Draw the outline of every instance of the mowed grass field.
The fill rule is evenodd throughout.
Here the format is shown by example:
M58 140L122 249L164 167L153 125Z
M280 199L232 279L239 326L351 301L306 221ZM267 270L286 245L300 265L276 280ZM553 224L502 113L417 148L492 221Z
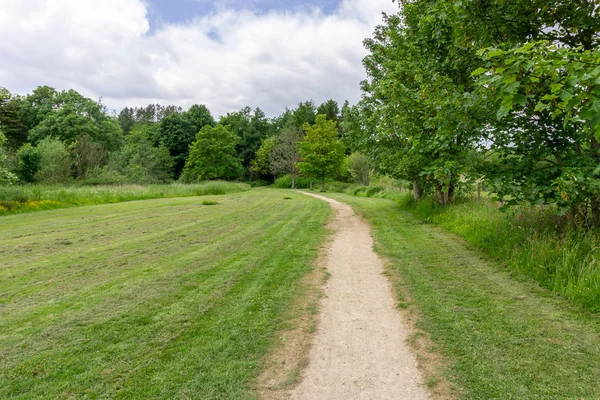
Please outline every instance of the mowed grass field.
M55 210L0 217L0 398L104 398L147 399L152 398L255 399L254 385L265 356L273 346L276 333L288 325L294 300L303 294L300 279L312 269L320 245L327 233L325 227L330 211L327 203L299 194L263 189L229 195L152 200ZM207 201L216 201L218 205L202 205Z

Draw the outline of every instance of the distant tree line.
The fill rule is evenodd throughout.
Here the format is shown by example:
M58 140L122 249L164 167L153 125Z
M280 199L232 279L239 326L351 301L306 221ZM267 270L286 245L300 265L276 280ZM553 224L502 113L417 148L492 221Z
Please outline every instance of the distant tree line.
M117 115L111 115L103 104L87 98L73 90L59 91L43 85L25 96L12 94L5 87L0 89L0 183L4 184L40 182L58 184L76 181L93 184L134 183L161 183L176 180L187 182L212 179L269 179L286 174L296 177L299 173L321 179L325 175L336 175L340 171L336 156L331 159L333 167L314 171L302 157L301 142L310 141L312 129L318 129L338 146L341 132L338 124L343 117L336 101L330 100L317 107L312 101L301 102L295 109L287 109L278 117L268 118L260 108L245 107L239 111L229 113L216 120L205 105L193 105L187 110L171 105L150 104L144 107L125 108ZM324 151L313 143L313 153L305 150L304 155L308 160L315 151ZM337 151L343 159L344 153L339 146Z

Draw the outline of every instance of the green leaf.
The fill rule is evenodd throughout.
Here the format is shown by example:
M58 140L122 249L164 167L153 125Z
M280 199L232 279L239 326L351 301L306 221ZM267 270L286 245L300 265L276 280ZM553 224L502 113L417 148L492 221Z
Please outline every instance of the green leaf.
M551 85L551 89L552 93L556 93L565 86L561 83L555 83Z
M471 77L479 76L480 75L488 71L484 68L479 68L477 69L471 73Z

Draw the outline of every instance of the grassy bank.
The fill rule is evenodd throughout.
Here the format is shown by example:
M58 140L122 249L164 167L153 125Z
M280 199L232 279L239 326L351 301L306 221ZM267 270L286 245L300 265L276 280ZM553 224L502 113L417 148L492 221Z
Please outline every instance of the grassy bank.
M32 185L0 187L0 215L86 205L93 205L138 200L210 195L219 195L244 191L250 189L249 185L241 183L214 181L204 183L187 185L179 184L141 186L137 185L107 186L62 186Z
M398 203L403 209L411 211L416 217L423 221L436 224L460 236L512 270L534 279L544 287L570 299L575 303L593 311L600 311L600 233L582 229L575 229L570 226L549 207L518 207L506 212L500 211L498 205L489 200L463 200L454 205L445 208L437 206L433 200L427 199L415 202L409 193L379 186L364 187L345 184L332 184L330 190L361 197L369 197L389 199Z
M265 354L270 350L278 331L287 324L287 314L294 299L304 294L299 280L311 270L318 248L326 234L325 224L329 214L328 204L300 194L289 193L286 200L280 191L265 189L216 197L164 199L47 211L43 213L3 216L0 247L0 398L112 398L145 399L152 398L255 399L254 384ZM204 199L218 204L202 205Z
M388 200L331 193L327 195L350 204L371 222L378 245L376 250L390 261L401 307L411 309L418 317L417 327L428 333L436 347L446 360L445 374L460 390L460 398L471 399L595 399L600 397L600 322L596 315L584 312L564 298L555 296L529 279L519 277L496 262L488 261L455 235L430 224L425 224L398 204Z

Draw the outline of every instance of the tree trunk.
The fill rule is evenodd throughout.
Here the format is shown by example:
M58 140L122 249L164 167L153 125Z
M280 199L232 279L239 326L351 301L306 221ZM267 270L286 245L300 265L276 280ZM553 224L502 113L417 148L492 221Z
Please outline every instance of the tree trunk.
M441 187L438 185L436 185L435 192L436 190L436 195L438 202L441 206L444 206L445 204L445 195L442 191Z
M325 192L326 190L325 181L325 177L323 174L322 179L322 185L321 192Z
M592 195L591 202L591 225L594 229L600 227L600 194L596 193L596 194Z
M420 200L422 195L422 189L419 183L415 180L413 183L413 192L414 200Z
M311 177L309 181L310 181L310 189L312 192L313 188L313 181Z
M295 189L295 178L296 178L294 173L293 172L291 176L292 180L292 189Z
M600 193L593 193L591 197L591 225L594 229L600 227ZM592 155L596 162L596 164L600 163L600 144L595 137L592 137Z
M478 181L477 184L477 199L480 200L481 200L481 189L482 185L481 181Z

